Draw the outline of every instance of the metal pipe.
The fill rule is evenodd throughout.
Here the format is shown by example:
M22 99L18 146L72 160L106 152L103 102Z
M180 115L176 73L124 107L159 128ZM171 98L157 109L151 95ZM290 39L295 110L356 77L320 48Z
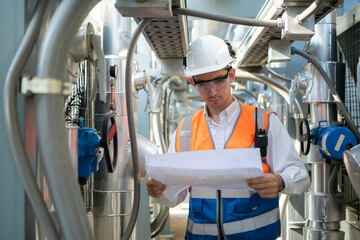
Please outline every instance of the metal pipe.
M42 195L37 185L35 177L30 165L25 149L21 133L17 105L17 82L26 63L31 53L39 35L42 21L48 2L47 0L39 0L35 7L34 13L18 49L11 63L5 80L4 95L4 108L6 128L15 163L24 187L24 189L29 199L31 205L46 235L50 239L61 239L54 223L42 198Z
M170 78L163 78L160 82L156 89L156 90L153 102L153 109L152 114L154 133L155 142L160 146L160 150L159 153L165 153L166 151L166 146L163 134L162 135L162 130L160 112L160 107L162 102L165 89L167 88L170 83L170 82L174 82L178 87L181 83L181 79L177 77L172 77Z
M99 170L94 173L92 189L92 194L88 194L93 197L93 203L92 208L94 228L94 239L120 239L128 223L131 211L133 191L133 177L128 168L130 168L125 154L118 154L116 167L114 172L109 173L106 161L103 159L99 164ZM118 146L118 153L125 153L128 146L128 130L127 113L125 107L125 67L126 61L125 57L119 57L115 55L107 55L106 60L107 104L103 104L97 99L95 103L95 129L102 129L104 118L110 111L111 87L109 83L112 78L114 82L113 90L114 94L114 112L117 131ZM110 70L113 66L114 73L113 77L110 76ZM104 40L109 36L104 36Z
M61 230L65 239L91 239L93 238L83 202L81 196L78 184L74 177L68 148L67 144L58 144L58 142L62 143L66 143L66 137L64 129L64 117L63 113L64 101L64 95L46 94L40 94L35 96L35 109L37 133L40 150L40 155L50 188L51 195L54 201ZM37 76L41 78L47 78L64 79L65 68L67 55L69 53L72 41L76 35L82 21L90 11L98 2L98 0L83 1L81 0L66 0L61 2L59 6L56 10L50 22L42 43L39 56L39 63L37 67ZM48 141L52 139L56 139L56 141Z
M329 88L331 92L333 97L337 104L339 108L343 114L346 121L349 125L350 130L353 132L357 139L358 143L360 142L360 134L358 131L356 126L352 120L350 115L346 107L342 101L338 93L331 80L319 63L316 59L309 54L301 50L295 49L297 48L292 47L291 51L293 55L297 54L303 57L313 64L314 66L319 72L322 77L325 81Z
M318 10L321 6L326 0L315 0L312 4L301 13L296 16L296 19L299 24L301 24L309 17L313 14L314 14L316 10Z
M139 24L134 33L131 40L127 54L125 79L126 99L126 106L128 114L128 123L131 146L132 156L134 175L134 191L135 189L134 197L134 201L130 219L126 230L123 236L123 239L128 240L131 236L131 234L135 225L137 217L139 211L140 199L140 178L139 163L135 124L133 104L132 93L132 66L135 49L136 44L139 38L141 33L152 19L148 18L144 18Z
M221 15L213 13L185 8L173 8L172 10L173 14L184 15L203 18L217 21L236 24L243 25L251 26L264 27L279 27L279 24L277 20L264 20L245 18L229 16Z

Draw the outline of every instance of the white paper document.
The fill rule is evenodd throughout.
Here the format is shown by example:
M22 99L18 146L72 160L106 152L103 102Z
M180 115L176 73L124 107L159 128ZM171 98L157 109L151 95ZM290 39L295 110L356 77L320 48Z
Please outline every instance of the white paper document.
M263 172L259 148L250 148L246 149L237 149L215 150L186 152L152 155L146 156L145 167L148 175L155 180L156 180L168 186L163 194L171 200L182 190L189 186L200 186L218 189L227 189L242 190L246 191L250 189L246 183L246 178L254 178L264 176Z

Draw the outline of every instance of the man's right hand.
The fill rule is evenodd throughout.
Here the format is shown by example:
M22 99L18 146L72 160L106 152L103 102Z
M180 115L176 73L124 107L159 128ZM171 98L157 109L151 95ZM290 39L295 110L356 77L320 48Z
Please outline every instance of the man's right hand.
M160 198L163 192L166 188L166 185L162 184L162 183L155 180L150 177L149 176L146 182L146 188L148 192L148 195L155 198Z

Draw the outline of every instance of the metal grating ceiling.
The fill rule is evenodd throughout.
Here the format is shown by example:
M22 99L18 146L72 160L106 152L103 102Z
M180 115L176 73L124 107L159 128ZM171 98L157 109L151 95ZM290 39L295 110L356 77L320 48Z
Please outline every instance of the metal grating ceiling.
M252 53L249 54L246 59L244 64L247 64L243 66L246 67L256 67L260 66L260 62L265 58L266 58L268 53L267 51L270 39L280 39L281 37L281 29L273 29L267 28L265 31L263 36L258 41L254 46L252 49Z
M173 17L169 18L157 18L150 22L148 26L145 28L143 33L149 44L159 59L174 59L183 58L186 54L188 46L188 36L187 17L174 15ZM185 0L172 0L172 7L174 8L182 7L186 7ZM135 19L137 23L141 19Z
M267 58L269 41L272 39L281 39L281 29L273 28L259 28L251 27L248 32L247 35L242 43L239 48L239 54L237 67L241 68L256 67L261 67L261 62L266 56ZM282 15L282 13L286 7L291 6L306 7L310 5L314 0L283 0L281 6L283 9L279 10L279 8L276 9L277 4L275 0L268 0L264 5L263 10L258 14L258 19L270 20L276 19ZM315 12L315 23L318 22L335 8L343 2L343 0L328 0L323 4L322 8Z
M182 34L179 21L177 16L176 16L169 19L168 18L164 19L157 19L152 21L145 29L146 37L151 44L153 49L157 54L160 59L176 58L180 58L184 57L183 38L184 34Z

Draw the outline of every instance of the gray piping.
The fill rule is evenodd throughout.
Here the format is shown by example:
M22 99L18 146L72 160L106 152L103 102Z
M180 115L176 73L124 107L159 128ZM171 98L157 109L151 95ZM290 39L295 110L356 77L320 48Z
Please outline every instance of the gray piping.
M18 115L17 102L17 81L30 55L39 34L43 17L48 1L44 0L39 0L36 5L33 16L24 35L23 39L11 63L6 77L4 91L4 107L6 128L15 163L25 190L31 205L46 235L50 239L60 239L60 238L55 225L43 200L41 193L38 187L27 156L23 142Z
M53 94L42 94L34 96L34 102L36 121L36 127L40 151L40 155L49 185L51 194L56 208L56 215L59 220L60 226L64 239L93 239L88 219L77 182L74 176L70 159L69 148L67 144L57 144L57 142L66 143L66 138L64 128L64 118L63 114L64 96ZM67 0L61 2L52 17L41 44L37 69L37 76L41 78L49 78L64 79L64 71L68 54L70 50L71 44L83 20L97 3L97 0L86 1L78 0ZM48 141L54 138L58 141Z

